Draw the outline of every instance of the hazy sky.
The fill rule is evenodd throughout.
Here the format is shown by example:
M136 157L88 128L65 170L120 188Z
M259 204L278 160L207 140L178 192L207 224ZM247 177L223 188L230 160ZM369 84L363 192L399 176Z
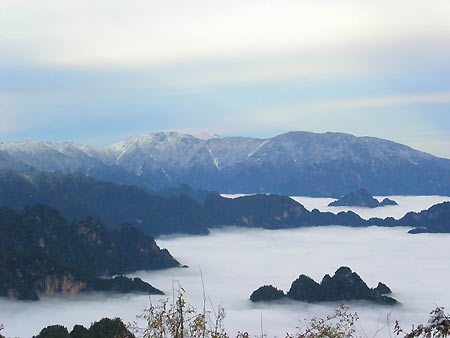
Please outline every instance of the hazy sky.
M195 133L206 131L224 136L235 135L267 137L291 130L337 131L388 138L440 156L450 157L450 0L369 1L365 0L317 1L276 1L136 0L128 1L108 0L50 1L2 0L0 15L0 139L5 142L28 138L48 140L72 140L98 145L114 142L129 135L162 130L177 130Z

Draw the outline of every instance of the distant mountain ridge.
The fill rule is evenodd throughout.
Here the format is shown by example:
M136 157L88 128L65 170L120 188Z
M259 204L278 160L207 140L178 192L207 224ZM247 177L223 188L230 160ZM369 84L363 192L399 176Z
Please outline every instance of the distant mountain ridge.
M176 132L160 132L130 138L124 141L99 149L70 142L57 143L29 141L14 143L0 143L0 169L22 171L28 168L44 171L81 174L112 182L137 185L149 189L159 189L187 184L195 189L219 191L224 193L265 192L292 195L331 196L338 197L362 187L377 195L402 194L450 194L450 159L440 158L391 141L370 137L361 137L340 133L328 133L290 132L266 139L244 137L200 138Z
M8 171L0 171L0 205L12 208L18 211L28 205L45 204L57 209L69 220L93 217L102 221L110 228L119 228L121 223L130 223L143 230L148 234L155 235L187 232L192 234L207 233L208 218L203 209L195 200L185 195L174 196L167 198L153 195L138 187L100 181L93 178L69 174L65 175L59 173L29 172L24 174Z
M287 196L268 194L250 195L232 199L225 198L217 194L207 195L203 204L184 194L178 195L167 198L150 194L141 188L100 181L88 177L50 173L34 173L24 174L0 171L0 206L21 210L28 205L45 204L60 211L62 215L68 219L84 219L91 216L104 223L105 227L112 229L119 229L121 223L129 223L151 236L180 233L191 234L207 234L209 228L231 225L277 229L324 225L367 226L371 225L427 227L432 224L436 231L441 228L447 228L450 217L450 202L438 204L420 213L409 213L399 221L389 217L384 219L374 218L367 220L350 211L337 213L321 212L316 209L309 211L301 204Z

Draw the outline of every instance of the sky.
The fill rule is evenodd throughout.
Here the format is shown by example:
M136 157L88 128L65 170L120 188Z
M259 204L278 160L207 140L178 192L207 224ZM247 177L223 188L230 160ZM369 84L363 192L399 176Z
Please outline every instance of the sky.
M146 0L81 0L77 1L45 0L2 0L0 15L0 141L31 139L58 141L71 140L97 146L113 143L132 135L157 131L174 130L196 134L207 132L224 136L239 135L265 138L293 130L318 132L335 131L386 138L450 159L450 2L446 0L371 1L365 0L317 1L287 0L272 1Z

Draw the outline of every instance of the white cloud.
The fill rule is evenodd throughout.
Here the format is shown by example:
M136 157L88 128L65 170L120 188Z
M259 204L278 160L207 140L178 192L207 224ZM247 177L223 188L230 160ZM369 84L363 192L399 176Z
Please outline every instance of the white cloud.
M345 48L349 51L370 46L381 47L413 40L434 39L448 40L450 29L450 3L445 0L437 0L426 2L417 0L388 2L375 2L350 0L337 2L284 0L276 2L266 1L216 1L198 0L194 1L164 0L151 1L87 0L72 2L44 0L37 2L17 0L3 0L4 4L0 16L1 46L3 50L13 49L26 55L34 61L50 64L95 66L108 65L149 65L212 59L235 59L273 54L309 53L317 49L328 50L331 54L337 49Z
M1 106L0 108L0 133L9 133L15 131L20 128L19 127L19 126L16 119L13 114L7 111L2 110Z
M347 111L356 109L388 107L406 105L429 104L450 104L450 92L443 92L441 93L419 93L404 95L397 95L367 98L362 98L342 100L329 102L316 102L308 106L304 107L310 111L316 112L327 111L331 112L336 111L341 111L345 110Z
M381 114L385 114L395 116L391 110L386 110L385 108L400 106L414 106L418 104L430 105L437 104L450 104L450 92L440 92L438 93L421 93L360 98L354 98L335 100L326 100L322 98L308 102L297 104L274 104L273 106L257 110L252 113L247 112L248 122L253 121L258 121L264 124L272 126L286 126L291 125L303 119L313 120L320 124L325 125L327 119L334 122L340 119L344 116L355 115L365 115L369 111L373 112L375 108ZM320 116L329 118L325 119L319 118Z
M267 57L263 56L256 59L250 59L244 58L240 61L223 63L217 63L212 66L198 66L185 69L176 68L165 71L159 80L159 85L182 88L190 88L239 84L249 84L274 82L288 80L294 80L298 83L303 83L313 81L318 81L353 76L373 74L373 69L359 58L348 54L347 57L337 56L331 59L317 54L316 55L304 56L299 55L295 57Z
M0 134L13 132L19 129L20 129L20 124L17 118L17 117L9 107L8 102L8 97L0 94Z
M131 134L144 125L157 129L207 129L221 134L270 135L292 129L320 131L333 130L392 137L386 133L381 135L375 111L405 116L405 110L449 104L448 80L442 75L450 69L450 0L373 1L365 0L318 1L290 0L271 1L155 0L82 0L74 2L51 0L2 0L0 15L0 76L7 74L0 87L0 132L6 134L35 132L47 135L50 127L70 139L74 128L80 128L79 135L85 135L87 129L77 121L85 121L96 134L105 121L116 129L110 133ZM433 132L436 126L425 126L416 120L414 125ZM410 131L414 121L407 120L403 130ZM404 95L400 93L413 91L420 94Z

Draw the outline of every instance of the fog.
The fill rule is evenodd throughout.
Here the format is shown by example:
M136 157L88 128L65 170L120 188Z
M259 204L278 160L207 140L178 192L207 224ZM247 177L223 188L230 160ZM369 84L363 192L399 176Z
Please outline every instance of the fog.
M390 196L373 196L381 202L386 197L387 197L397 202L398 206L389 206L374 208L352 207L343 206L341 207L329 207L328 204L336 199L332 198L321 198L302 196L291 196L291 198L305 206L309 211L315 208L321 211L336 213L343 211L352 211L366 219L373 217L381 217L379 218L392 217L398 219L404 216L409 211L419 212L430 207L435 204L441 203L445 201L450 201L450 197L446 196L401 196L394 195ZM223 197L230 198L235 198L250 195L248 194L222 194Z
M346 265L358 273L369 286L374 287L381 280L393 290L393 296L402 304L391 308L362 302L350 302L350 310L358 312L361 318L359 328L369 337L389 322L391 329L397 318L406 329L412 324L426 321L429 312L437 305L450 309L450 294L448 290L450 251L450 234L427 234L413 235L407 234L408 228L352 228L331 226L298 229L276 230L229 228L213 230L209 236L188 236L166 237L157 240L159 246L167 248L182 264L187 264L190 268L134 273L171 296L173 284L180 284L186 291L188 301L200 308L202 301L202 284L200 273L201 268L207 295L215 306L223 305L227 315L224 324L232 334L240 330L247 330L256 335L260 333L261 317L264 330L268 337L283 336L287 331L294 332L304 319L327 314L338 307L340 303L331 303L316 305L290 301L273 304L252 304L248 299L252 291L264 284L272 284L287 291L291 283L300 274L307 274L319 282L325 273L333 274L339 266ZM0 323L4 323L6 336L30 337L46 325L58 323L71 327L77 322L86 325L105 316L120 316L127 322L136 320L136 316L149 304L149 297L140 295L112 296L98 294L94 296L44 298L39 302L28 302L0 301ZM399 202L406 203L405 208L427 208L434 198L427 199L420 197L402 197ZM327 204L327 199L303 199L306 207L319 207ZM378 333L379 338L389 336L386 328ZM161 297L151 297L153 303Z
M389 206L374 208L350 207L328 207L329 203L336 199L330 198L318 198L299 196L292 196L293 199L302 204L309 210L316 208L321 211L327 211L335 213L349 210L354 212L366 219L373 217L381 217L379 218L392 217L398 219L404 216L409 211L419 212L432 206L432 205L446 201L450 201L450 197L446 196L373 196L380 202L386 197L387 197L397 202L398 206Z

